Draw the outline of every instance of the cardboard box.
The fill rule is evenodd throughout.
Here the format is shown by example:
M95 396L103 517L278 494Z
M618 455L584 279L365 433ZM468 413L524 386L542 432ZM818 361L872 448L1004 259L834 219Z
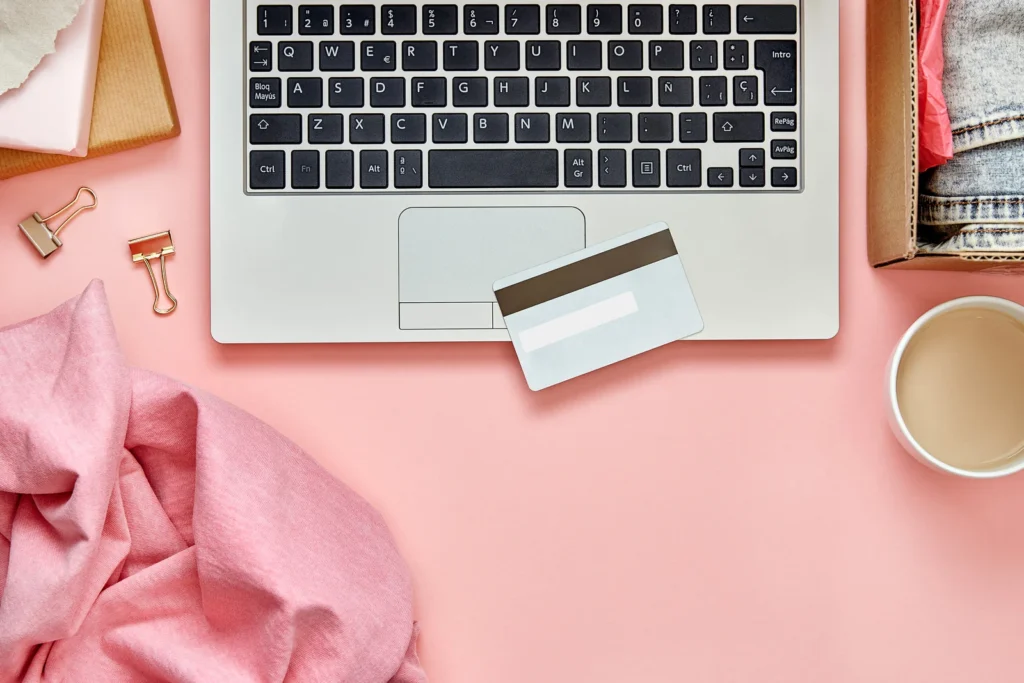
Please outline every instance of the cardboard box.
M107 0L96 81L88 155L83 158L92 158L130 149L177 136L181 131L149 0ZM0 180L82 160L78 157L0 149Z
M1012 252L970 252L947 254L922 254L917 245L917 225L919 192L918 153L918 102L917 15L916 0L868 0L867 7L868 213L868 254L872 266L914 269L1024 271L1024 255Z

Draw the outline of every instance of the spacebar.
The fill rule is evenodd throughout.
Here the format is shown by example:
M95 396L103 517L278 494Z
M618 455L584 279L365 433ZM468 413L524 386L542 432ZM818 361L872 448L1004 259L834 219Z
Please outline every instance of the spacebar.
M431 188L553 188L558 186L558 151L553 149L530 150L430 150L428 158L428 183Z

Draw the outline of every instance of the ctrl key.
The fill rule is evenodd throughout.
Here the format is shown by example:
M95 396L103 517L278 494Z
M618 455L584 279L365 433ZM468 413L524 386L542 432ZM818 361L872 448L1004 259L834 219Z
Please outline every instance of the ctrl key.
M250 152L250 162L249 183L251 190L285 189L285 151L270 151L260 150Z

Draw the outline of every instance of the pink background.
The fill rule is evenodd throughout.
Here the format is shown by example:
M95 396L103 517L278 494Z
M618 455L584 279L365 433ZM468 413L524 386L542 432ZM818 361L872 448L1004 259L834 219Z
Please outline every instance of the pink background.
M984 292L1024 301L1024 280L1004 276L877 272L867 266L865 252L864 0L842 1L842 333L829 343L682 343L536 396L527 390L509 345L263 347L228 348L211 341L208 326L208 2L153 0L185 132L178 141L0 183L0 326L40 313L81 291L91 278L104 278L125 352L132 363L169 374L227 398L282 430L383 511L415 573L424 663L436 683L687 681L715 682L1018 681L1024 596L1024 478L972 483L930 472L899 449L884 422L882 374L888 355L902 331L924 310L951 297ZM62 252L42 263L15 227L25 215L61 206L81 183L97 189L102 205L66 231ZM151 315L148 275L128 259L127 239L171 228L179 253L170 260L170 280L182 307L168 320Z

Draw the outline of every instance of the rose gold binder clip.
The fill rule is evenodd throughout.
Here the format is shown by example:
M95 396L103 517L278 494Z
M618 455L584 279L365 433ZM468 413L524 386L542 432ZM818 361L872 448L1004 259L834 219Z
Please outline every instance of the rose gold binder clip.
M35 213L19 224L19 228L30 241L44 259L54 253L62 244L58 234L81 213L96 208L98 200L94 191L86 187L81 187L72 201L68 204L54 213L44 218L39 213ZM48 226L48 222L60 216L73 208L81 199L83 194L89 194L92 200L91 204L82 204L76 209L59 225L53 230Z
M154 293L153 311L159 315L169 315L177 308L178 302L169 289L166 266L166 256L176 253L169 230L159 233L134 239L129 241L129 246L134 263L144 262L151 279ZM159 259L164 293L172 305L168 308L160 309L160 303L161 295L158 281L151 263L155 259Z

